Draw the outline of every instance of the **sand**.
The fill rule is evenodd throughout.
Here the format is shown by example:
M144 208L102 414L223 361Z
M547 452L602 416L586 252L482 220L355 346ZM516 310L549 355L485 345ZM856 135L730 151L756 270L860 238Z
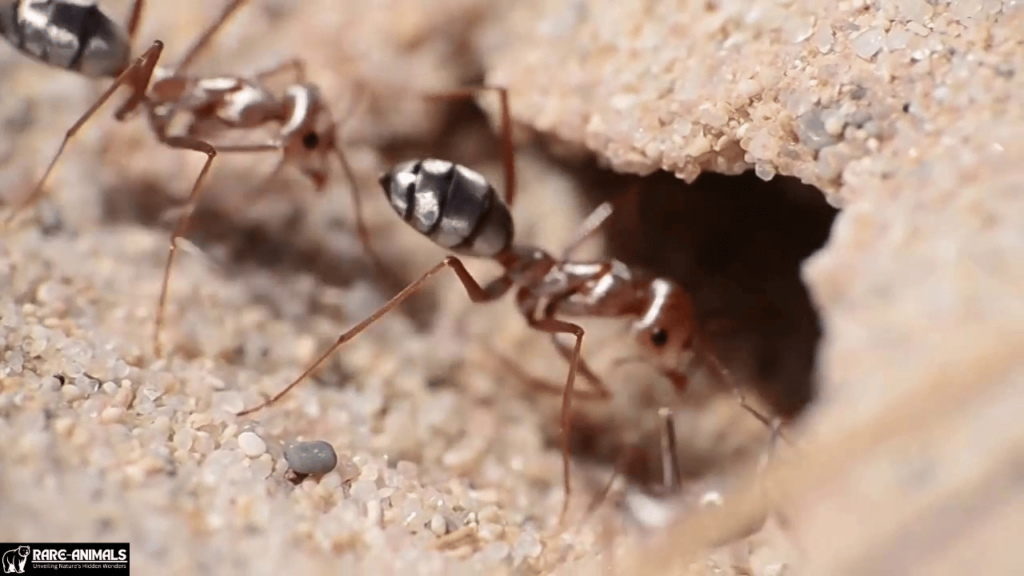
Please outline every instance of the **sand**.
M81 134L50 183L51 203L4 235L0 250L0 479L0 539L6 541L129 540L138 573L271 573L286 569L338 573L590 573L608 566L623 573L858 574L1015 573L1024 562L1011 537L1021 529L1019 468L1024 310L1024 230L1021 11L1020 2L576 2L395 1L370 5L319 0L295 5L260 0L241 12L196 71L213 74L252 71L298 54L335 110L343 110L358 76L379 98L351 120L344 137L390 277L375 276L352 231L348 189L340 182L319 196L294 174L273 185L277 194L258 202L246 199L274 165L268 156L219 156L192 242L174 270L163 359L153 357L150 334L169 232L159 213L185 195L202 159L156 145L140 119L118 126L106 111ZM574 460L577 489L568 528L556 525L562 496L555 400L532 395L493 352L509 354L530 373L558 382L565 372L546 341L527 330L509 302L478 309L448 279L349 344L320 375L276 406L247 418L233 416L288 383L330 342L442 254L396 220L375 190L375 176L398 158L429 154L471 163L497 183L500 163L483 125L424 103L412 92L478 81L509 86L518 127L521 198L515 212L521 238L545 246L564 246L589 203L576 159L589 154L613 170L645 175L661 169L690 182L703 172L799 177L841 210L826 245L800 269L824 330L814 370L819 397L793 429L796 447L782 447L765 470L754 466L765 433L725 397L681 403L677 419L687 454L708 456L708 473L692 480L681 497L647 511L637 486L583 519L586 502L611 473L615 450L606 446ZM9 200L26 193L67 128L100 91L99 85L25 60L6 44L0 52L0 195ZM206 3L148 6L141 44L164 39L172 60L219 7ZM295 484L286 480L283 444L298 439L328 440L339 453L336 471ZM627 403L597 411L594 443L628 444L644 417ZM596 326L589 347L597 367L609 367L623 332ZM238 445L244 431L259 435L266 452ZM126 3L109 1L103 8L123 15ZM493 274L495 266L481 262L472 272Z

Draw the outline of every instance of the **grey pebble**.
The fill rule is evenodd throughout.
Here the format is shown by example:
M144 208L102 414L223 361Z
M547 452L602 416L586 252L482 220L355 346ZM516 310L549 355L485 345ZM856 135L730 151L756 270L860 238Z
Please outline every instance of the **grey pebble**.
M323 475L334 469L338 461L337 455L332 445L324 440L295 442L286 446L284 450L284 456L290 468L299 474L314 475Z

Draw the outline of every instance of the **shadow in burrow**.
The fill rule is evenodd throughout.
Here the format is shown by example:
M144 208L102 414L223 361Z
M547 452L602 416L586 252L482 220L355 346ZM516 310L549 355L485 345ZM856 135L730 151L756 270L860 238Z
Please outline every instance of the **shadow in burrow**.
M772 413L788 421L798 417L814 398L814 364L822 326L799 273L802 262L826 243L836 213L820 191L793 178L777 177L767 183L750 172L736 176L705 173L690 185L663 171L641 179L612 175L591 165L578 171L589 204L618 199L616 213L602 230L608 254L654 274L674 279L692 295L701 337L746 389L755 391ZM599 420L576 417L572 452L584 459L613 462L625 447L602 440L610 435ZM656 483L662 474L654 431L640 447L635 447L625 468L628 476L645 484ZM682 475L696 478L721 464L696 452L681 454ZM620 196L633 185L636 195Z

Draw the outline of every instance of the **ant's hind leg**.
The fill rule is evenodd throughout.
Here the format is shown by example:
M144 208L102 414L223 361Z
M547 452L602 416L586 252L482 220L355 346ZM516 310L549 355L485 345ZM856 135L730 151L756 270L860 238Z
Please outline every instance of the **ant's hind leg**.
M436 93L425 93L424 97L430 99L442 99L451 100L472 98L483 92L496 92L499 98L500 108L500 123L499 128L501 140L501 149L504 177L504 200L507 206L512 207L516 196L516 176L512 121L511 117L508 92L506 88L494 86L477 86Z
M250 0L231 0L221 13L193 43L185 52L178 64L174 67L173 72L176 75L181 75L185 73L187 69L201 53L201 52L207 48L214 37L219 33L230 18L240 8Z
M162 53L164 46L161 41L156 42L131 65L123 71L103 93L67 131L61 143L42 176L28 196L14 207L5 220L5 226L9 226L22 211L37 202L43 194L46 183L69 142L76 136L79 131L109 99L120 86L128 86L132 91L131 96L114 115L118 120L122 120L143 102L155 67Z
M134 0L126 24L126 30L129 50L130 49L134 48L134 42L136 38L145 4L145 0Z

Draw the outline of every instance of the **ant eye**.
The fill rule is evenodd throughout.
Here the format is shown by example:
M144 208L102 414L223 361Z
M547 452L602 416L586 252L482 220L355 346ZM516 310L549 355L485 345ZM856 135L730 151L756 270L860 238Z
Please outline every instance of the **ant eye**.
M302 141L302 145L307 149L311 150L317 148L319 144L320 139L317 133L313 132L308 132L303 136Z
M662 328L656 328L651 334L651 342L657 347L661 347L665 345L668 341L668 334L666 330Z

